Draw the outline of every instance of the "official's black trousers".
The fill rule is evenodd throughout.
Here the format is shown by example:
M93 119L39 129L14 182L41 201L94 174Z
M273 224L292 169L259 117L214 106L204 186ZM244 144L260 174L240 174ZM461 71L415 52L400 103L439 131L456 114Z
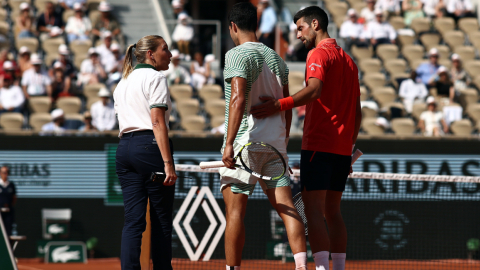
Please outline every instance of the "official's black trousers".
M142 235L146 227L146 210L148 199L150 199L150 213L152 238L151 255L155 270L171 270L172 250L171 244L172 234L172 218L175 186L164 186L162 182L151 182L150 177L152 172L164 171L164 163L152 131L141 131L124 134L121 139L116 154L116 171L122 188L124 204L125 217L121 247L121 262L122 270L140 269L140 259ZM173 155L173 148L170 140L170 148Z

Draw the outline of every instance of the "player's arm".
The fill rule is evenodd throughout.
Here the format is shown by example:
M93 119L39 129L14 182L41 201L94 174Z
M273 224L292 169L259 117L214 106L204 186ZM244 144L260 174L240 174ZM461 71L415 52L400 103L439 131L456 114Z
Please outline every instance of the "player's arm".
M231 96L229 106L228 128L227 132L227 136L223 155L222 160L227 168L234 169L234 153L233 144L237 135L240 125L242 121L245 109L246 103L245 92L246 94L247 81L245 78L239 77L233 77L231 80Z
M354 133L353 136L352 140L353 144L355 144L357 139L361 124L362 120L361 104L360 100L360 96L357 97L356 106L355 125Z
M285 111L286 127L286 137L288 138L290 134L291 125L292 119L292 109ZM290 96L289 92L289 88L288 84L283 86L283 92L284 98L288 97Z

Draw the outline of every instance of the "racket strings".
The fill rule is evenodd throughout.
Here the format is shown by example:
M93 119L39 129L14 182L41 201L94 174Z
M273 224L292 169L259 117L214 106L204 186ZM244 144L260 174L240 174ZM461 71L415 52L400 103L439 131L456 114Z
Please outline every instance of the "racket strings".
M269 147L259 144L252 144L247 146L243 149L241 154L241 158L245 165L253 171L262 175L270 177L275 177L283 174L285 169L282 161L282 157L274 150Z

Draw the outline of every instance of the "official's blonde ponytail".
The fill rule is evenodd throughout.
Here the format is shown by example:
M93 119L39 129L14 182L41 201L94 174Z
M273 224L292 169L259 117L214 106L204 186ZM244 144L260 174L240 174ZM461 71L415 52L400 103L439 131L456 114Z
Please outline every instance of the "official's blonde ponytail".
M142 38L135 44L129 46L126 52L123 68L123 78L126 79L134 69L133 62L133 53L139 63L145 63L147 50L156 51L160 44L160 40L163 40L163 37L156 35L150 35ZM135 49L135 52L132 51Z

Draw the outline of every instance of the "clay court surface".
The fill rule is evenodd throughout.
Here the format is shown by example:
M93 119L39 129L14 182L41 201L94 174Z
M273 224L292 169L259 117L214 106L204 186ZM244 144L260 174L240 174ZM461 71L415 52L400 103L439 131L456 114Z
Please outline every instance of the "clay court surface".
M403 269L430 270L469 270L480 269L480 261L456 260L441 260L437 261L347 261L346 269L353 270L361 269L370 270L380 269L384 270ZM67 264L45 264L36 259L19 259L18 268L20 270L100 270L121 270L119 258L113 258L111 259L99 259L91 260L86 264L71 263ZM174 259L173 264L173 269L188 269L197 270L225 269L225 261L221 260L212 260L208 262L194 262L183 259ZM295 267L293 263L284 263L275 261L259 260L244 260L242 263L242 269L283 270L293 270ZM313 263L309 263L309 269L315 269Z

